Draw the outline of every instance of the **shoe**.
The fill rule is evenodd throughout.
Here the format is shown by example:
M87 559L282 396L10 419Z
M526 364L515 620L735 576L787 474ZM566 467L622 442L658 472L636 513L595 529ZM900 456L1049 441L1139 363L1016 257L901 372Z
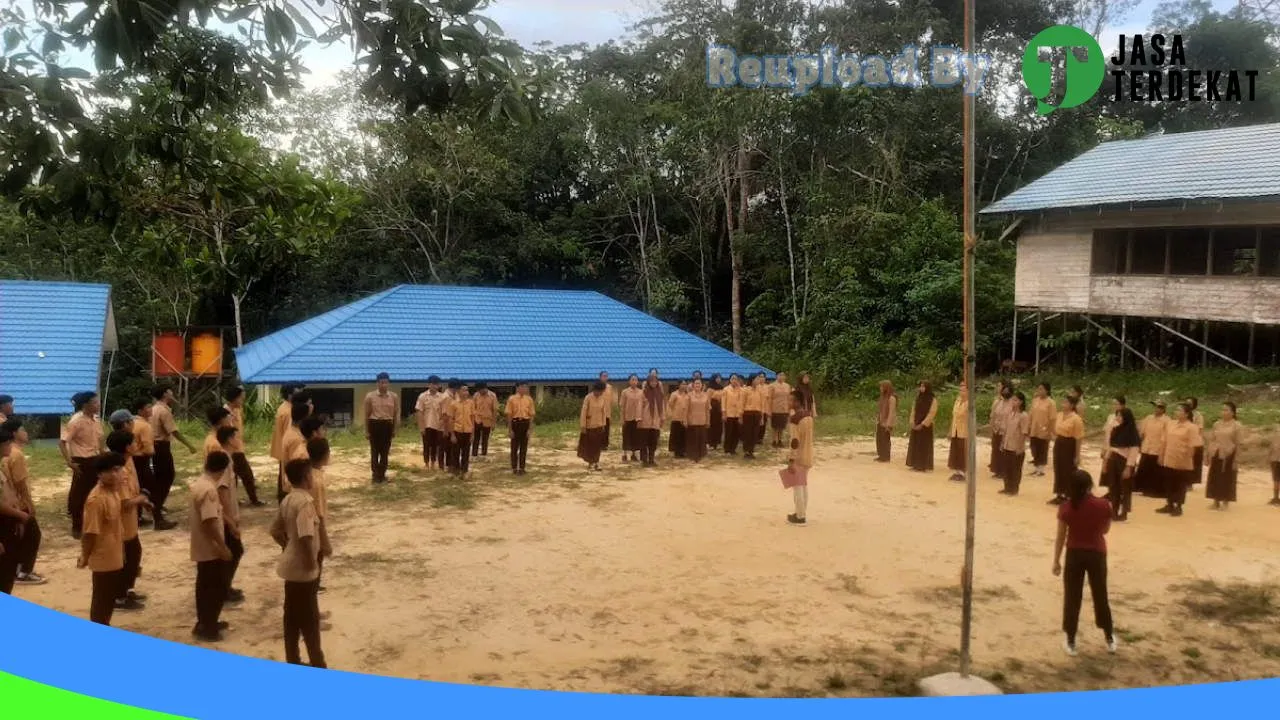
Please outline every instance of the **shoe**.
M1009 491L1005 489L998 490L998 494L1005 495L1011 495L1010 491Z
M1128 513L1123 513L1115 518L1114 519L1115 522L1127 522L1128 517Z
M1272 506L1280 506L1280 498L1272 498L1274 499L1270 500L1268 504Z
M152 526L155 531L165 531L174 529L179 525L175 522L166 520L162 518L157 518Z
M234 588L228 591L226 599L227 602L243 602L244 598L244 594L242 590Z
M1063 644L1063 648L1066 654L1071 657L1077 657L1077 651L1074 643L1064 637Z
M40 585L44 584L48 581L41 576L35 573L18 573L15 583L23 585Z
M1162 514L1171 514L1173 508L1171 505L1167 505L1160 508L1157 508L1155 512Z
M122 611L139 611L145 609L145 605L134 598L126 596L125 598L117 599L115 603L115 609Z
M802 525L806 524L806 519L798 517L795 513L787 515L787 520L790 524L797 525Z
M1118 645L1117 640L1113 635L1106 640L1108 654L1116 654Z
M126 592L127 597L129 597L141 602L146 600L147 596L143 593L139 593L131 589Z
M224 639L220 630L207 631L198 626L192 630L192 635L201 641L213 643L219 642Z
M1180 507L1175 507L1169 512L1170 516L1175 517L1180 517L1183 513L1183 509Z
M266 504L260 500L252 500L249 504L250 507L262 507Z

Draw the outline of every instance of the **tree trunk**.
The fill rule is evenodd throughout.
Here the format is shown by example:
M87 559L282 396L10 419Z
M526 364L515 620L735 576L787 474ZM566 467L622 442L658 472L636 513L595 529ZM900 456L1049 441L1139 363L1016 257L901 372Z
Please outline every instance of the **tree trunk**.
M736 232L737 237L731 234L731 291L732 339L733 351L737 354L742 353L742 308L741 285L743 265L742 245L747 228L748 210L750 191L747 174L749 161L745 138L740 136L739 146L737 150L737 164L736 173L738 185L739 205Z
M791 222L787 201L784 172L780 163L778 169L778 179L779 199L784 221L788 251L791 291L791 302L793 315L794 333L794 349L798 351L800 342L799 329L800 320L796 271L796 259Z
M241 312L242 302L245 296L233 292L231 296L233 307L236 341L236 346L239 347L243 346L242 316Z

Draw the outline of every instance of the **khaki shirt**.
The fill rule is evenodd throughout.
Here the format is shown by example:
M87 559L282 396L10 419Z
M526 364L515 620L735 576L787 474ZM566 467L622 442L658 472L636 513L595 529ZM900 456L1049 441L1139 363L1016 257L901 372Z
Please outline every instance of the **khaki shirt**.
M705 392L690 392L687 397L686 424L692 427L704 427L710 425L711 413L710 396Z
M961 397L957 397L953 405L950 431L947 436L950 438L956 438L967 439L968 435L968 403Z
M297 427L291 425L282 437L280 444L281 463L282 467L281 474L281 484L284 491L289 492L293 487L283 472L283 465L293 460L309 460L309 454L306 448L306 441Z
M580 413L580 427L585 430L604 428L610 414L609 398L603 393L597 396L594 392L588 394L583 401Z
M789 459L799 467L810 468L814 466L814 422L812 416L805 416L797 423L789 423L789 436L796 446L790 449Z
M1004 425L1002 429L1002 449L1017 455L1023 455L1026 451L1027 440L1030 434L1031 422L1029 413L1023 412L1016 413L1008 412L1005 416Z
M438 431L443 429L443 414L445 397L443 393L428 390L420 394L415 404L415 413L417 417L420 430L432 429Z
M1273 435L1268 458L1268 462L1275 463L1280 462L1280 432L1275 432Z
M222 515L225 522L238 528L240 519L239 507L237 495L237 478L229 466L227 472L222 473L217 480L216 488L218 492L219 501L222 507Z
M509 397L506 403L505 410L505 414L509 420L532 420L535 415L535 403L533 397L529 395L522 396L517 394Z
M1029 414L1031 422L1030 431L1030 437L1042 440L1049 440L1054 436L1057 411L1054 401L1049 398L1036 398L1032 400Z
M244 431L243 408L233 406L229 404L223 406L230 413L231 425L238 431L227 445L227 452L234 454L243 454L245 450L244 439Z
M451 423L451 432L470 435L475 429L475 413L473 400L469 398L465 400L455 400L451 402L448 413Z
M124 510L125 501L133 500L141 495L141 491L136 469L131 459L127 459L125 466L125 476L118 485L116 489L121 505L121 536L124 543L139 537L139 522L136 507L130 510Z
M603 394L607 402L607 408L611 418L613 409L619 405L619 397L616 390L612 384L607 383Z
M1195 469L1194 460L1194 450L1202 445L1202 440L1199 428L1191 422L1183 421L1174 421L1167 427L1165 444L1159 462L1161 466L1175 470L1191 470Z
M638 423L638 428L648 430L661 430L665 417L665 403L661 402L651 405L647 398L645 398L642 407L641 417Z
M734 419L740 419L744 412L747 389L740 386L729 386L723 390L722 409L725 418Z
M321 521L327 517L327 503L326 474L324 468L313 466L310 474L311 486L308 491L312 496L315 503L315 510Z
M487 389L476 394L473 399L476 424L486 428L493 428L497 420L497 396Z
M283 438L292 425L291 415L292 411L292 403L286 399L278 406L273 423L273 428L270 447L270 455L275 459L282 461L286 459L282 450Z
M1234 457L1243 442L1243 426L1236 420L1218 420L1208 433L1208 441L1206 445L1206 456L1211 459L1218 458L1225 460Z
M883 423L882 427L888 430L892 430L896 424L898 412L898 398L895 394L888 397L889 411L887 420L883 420L878 416L879 410L877 406L877 425Z
M743 407L743 412L751 412L764 413L769 405L769 390L767 385L751 386L744 390Z
M1073 413L1068 416L1063 413L1059 413L1055 425L1055 436L1059 437L1076 439L1078 441L1083 440L1085 431L1083 420L1078 413Z
M135 417L131 429L134 436L134 444L133 449L135 456L146 457L153 456L155 451L154 438L154 433L149 420L141 417Z
M368 393L365 398L365 405L368 413L365 420L382 421L394 421L399 419L399 395L389 390L385 395L376 390Z
M64 427L61 434L61 440L67 444L68 452L72 458L87 458L96 456L101 452L103 433L101 424L94 418L86 415L82 412L74 413Z
M93 548L88 558L88 568L94 572L114 572L124 567L122 512L118 493L97 485L90 492L85 502L82 529L84 533L96 536Z
M644 401L644 391L640 388L628 388L622 391L620 398L622 420L625 422L638 422L642 416Z
M673 423L678 422L682 424L687 424L688 416L689 398L688 393L683 393L678 390L670 395L667 404L667 410L668 421Z
M225 526L223 508L217 492L217 480L207 474L203 474L189 485L190 505L189 525L190 535L190 555L193 562L204 562L218 560L217 547L205 531L205 524L210 520L216 520L217 532L220 537L225 536Z
M990 410L989 423L994 432L1002 432L1010 410L1010 400L997 396L994 400Z
M153 404L151 422L155 442L170 442L177 429L176 422L168 405L163 402L157 402Z
M35 508L30 489L29 481L30 477L27 458L16 442L11 445L9 456L0 459L0 470L9 480L18 496L24 511L30 513L34 512Z
M1139 431L1142 439L1141 448L1141 454L1159 456L1162 452L1165 441L1166 432L1171 420L1168 415L1157 415L1153 414L1143 419L1139 427Z
M284 548L277 564L277 575L287 582L310 582L319 578L318 555L320 549L320 518L316 510L314 498L305 491L297 490L289 493L282 502L272 532L273 536L285 538ZM302 542L306 538L313 538L313 550L318 554L314 559L305 557Z
M790 414L790 403L792 388L788 383L782 382L775 382L768 386L770 390L770 409L772 414Z

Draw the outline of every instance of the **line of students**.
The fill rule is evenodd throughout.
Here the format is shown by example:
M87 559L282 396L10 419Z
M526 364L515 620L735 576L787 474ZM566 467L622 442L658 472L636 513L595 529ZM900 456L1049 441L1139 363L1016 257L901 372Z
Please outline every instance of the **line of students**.
M456 380L444 384L438 376L428 378L428 388L420 394L415 403L414 414L422 440L423 464L429 469L439 469L465 476L470 470L471 458L487 457L492 432L498 420L498 398L482 381L473 387ZM535 405L527 383L519 383L515 394L509 397L505 408L510 441L510 459L512 472L519 475L525 472L529 436L535 414ZM390 382L385 373L379 376L379 383Z

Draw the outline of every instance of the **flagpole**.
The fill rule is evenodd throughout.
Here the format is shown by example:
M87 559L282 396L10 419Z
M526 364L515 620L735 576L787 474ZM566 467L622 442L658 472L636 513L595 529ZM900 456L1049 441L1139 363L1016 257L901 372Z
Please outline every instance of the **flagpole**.
M965 463L966 501L964 565L962 576L962 610L960 656L960 677L969 678L971 664L970 649L972 619L977 477L977 417L974 399L976 391L974 294L975 214L974 179L975 113L975 95L967 91L967 78L961 83L963 103L963 234L964 238L963 259L963 374L969 395L967 404L967 450ZM974 68L974 0L964 0L964 47L966 67Z

